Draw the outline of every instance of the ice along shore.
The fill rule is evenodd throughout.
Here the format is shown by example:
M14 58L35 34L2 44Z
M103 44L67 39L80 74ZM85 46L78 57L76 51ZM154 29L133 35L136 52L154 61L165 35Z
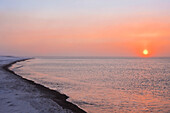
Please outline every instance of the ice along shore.
M29 58L21 58L17 57L1 56L0 59L0 101L0 108L1 106L0 112L3 113L18 113L20 112L25 113L29 112L34 113L80 113L86 113L86 112L77 106L67 101L68 96L64 94L62 94L57 91L48 88L40 84L38 84L31 80L26 79L17 74L13 71L9 69L9 67L18 62L29 60Z

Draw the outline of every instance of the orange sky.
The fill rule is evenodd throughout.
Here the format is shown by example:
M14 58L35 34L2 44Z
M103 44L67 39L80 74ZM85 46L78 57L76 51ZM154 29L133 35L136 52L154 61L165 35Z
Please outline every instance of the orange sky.
M5 55L5 54L12 55L34 55L67 56L143 56L141 52L145 49L148 49L149 55L154 57L159 56L170 56L170 15L166 15L166 10L150 10L146 11L140 10L136 12L132 11L123 11L123 13L118 13L114 11L109 12L104 9L102 13L94 12L85 12L81 11L79 12L71 11L73 12L65 11L65 12L53 15L54 12L48 11L31 11L27 12L21 11L8 11L0 10L0 25L0 54Z

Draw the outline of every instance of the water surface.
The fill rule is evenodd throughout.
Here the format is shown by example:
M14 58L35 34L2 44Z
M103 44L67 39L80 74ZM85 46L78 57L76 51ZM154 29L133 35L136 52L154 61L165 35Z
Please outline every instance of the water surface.
M20 75L28 79L34 80L36 82L44 85L51 88L59 91L69 96L69 101L73 102L85 110L90 113L101 113L124 112L170 112L170 94L169 96L170 87L170 59L168 58L122 58L92 57L94 58L86 57L40 57L38 58L23 62L19 62L12 67L13 70Z

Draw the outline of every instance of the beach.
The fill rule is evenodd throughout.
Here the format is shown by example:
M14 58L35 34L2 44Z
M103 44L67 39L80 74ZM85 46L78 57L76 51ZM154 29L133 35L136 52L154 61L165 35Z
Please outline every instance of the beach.
M72 112L79 113L84 113L86 112L78 107L78 106L71 103L67 101L68 97L67 95L59 93L59 92L50 89L34 82L21 77L14 72L10 70L9 69L10 66L17 62L28 60L27 58L16 57L6 56L1 56L0 59L0 108L0 113L74 113Z

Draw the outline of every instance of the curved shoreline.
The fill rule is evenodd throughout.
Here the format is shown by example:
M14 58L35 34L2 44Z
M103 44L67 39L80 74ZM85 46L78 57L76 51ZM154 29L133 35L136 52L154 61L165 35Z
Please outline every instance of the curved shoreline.
M18 62L20 62L32 59L34 58L28 58L26 59L17 60L6 65L2 66L3 69L15 75L19 78L23 80L29 84L34 85L41 93L45 94L45 97L49 98L55 102L62 107L62 108L71 110L72 112L79 113L87 113L82 109L80 108L76 105L72 103L67 101L67 99L70 97L66 96L68 95L62 94L59 92L55 90L53 90L40 84L34 82L34 81L26 79L27 78L24 78L21 76L17 74L13 71L9 69L12 65Z

